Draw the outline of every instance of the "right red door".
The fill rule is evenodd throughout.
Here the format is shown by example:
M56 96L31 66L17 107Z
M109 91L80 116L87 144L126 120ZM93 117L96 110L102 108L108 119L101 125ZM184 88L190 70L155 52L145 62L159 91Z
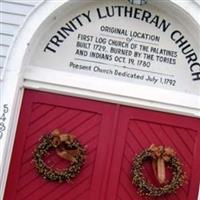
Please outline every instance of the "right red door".
M157 198L160 200L197 200L198 187L200 178L200 155L199 157L200 149L200 136L198 131L200 130L200 120L192 118L152 111L121 106L119 113L118 126L116 129L116 139L111 162L113 167L110 167L110 172L109 183L107 187L107 193L106 200L141 200L145 198L138 195L137 190L132 184L130 174L132 161L135 155L142 151L144 148L148 148L152 144L167 146L172 147L175 151L183 164L183 168L186 173L187 181L182 188L181 188L174 194ZM151 169L148 175L152 176L153 172Z

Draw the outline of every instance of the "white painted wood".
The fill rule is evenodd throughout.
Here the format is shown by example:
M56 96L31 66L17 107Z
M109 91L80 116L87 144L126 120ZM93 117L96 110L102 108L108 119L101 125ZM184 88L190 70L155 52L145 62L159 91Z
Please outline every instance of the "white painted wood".
M153 87L144 86L131 83L114 81L115 80L109 80L93 77L78 74L68 73L58 71L50 69L46 69L33 66L30 66L26 71L24 75L26 81L25 86L36 88L40 88L44 87L39 84L45 85L44 89L46 90L50 89L55 84L58 92L63 92L63 87L70 88L76 88L81 90L79 91L91 91L97 93L93 98L99 98L98 92L105 95L109 94L111 97L110 101L114 99L119 102L118 98L119 94L122 102L130 105L133 100L131 99L138 99L143 100L139 106L150 106L154 101L153 105L154 109L163 111L163 108L165 111L177 113L176 108L174 111L174 107L176 107L180 114L182 108L182 114L196 117L200 117L200 108L199 99L197 95L188 95L182 92L173 91L169 90L164 90L159 88ZM37 86L33 85L37 82ZM169 109L171 105L172 109ZM164 106L169 105L166 107ZM160 94L158 95L154 94Z
M172 0L172 2L176 3L174 4L178 3L179 6L185 10L185 12L186 12L190 15L194 17L194 19L196 19L198 23L200 20L200 1L198 0L184 0L177 2L178 1L176 0Z
M5 22L4 22L0 24L1 26L1 33L10 34L15 35L16 34L18 30L20 25L18 24L9 24Z
M28 0L3 0L1 1L0 2L0 75L2 76L4 70L3 69L5 65L6 59L9 51L9 47L12 46L14 39L18 32L20 27L21 27L29 13L33 10L36 5L42 1L40 0L32 0L34 1Z
M142 5L147 3L147 0L127 0L132 4Z
M10 24L20 24L20 25L24 22L25 18L25 16L17 15L16 15L12 13L7 14L9 13L1 13L2 19L2 21L7 23Z
M1 45L0 43L0 55L6 55L7 51L8 53L9 45Z
M200 0L195 0L195 1L200 7Z
M7 35L0 35L1 40L1 44L10 46L13 40L13 36ZM6 55L5 53L4 55Z
M6 128L3 138L0 142L0 178L1 182L0 187L0 199L3 200L3 194L7 177L8 170L16 129L23 92L25 87L41 90L73 95L83 97L94 98L99 100L116 102L128 105L147 108L169 112L178 113L191 116L200 116L198 109L200 106L200 97L188 96L186 97L177 95L175 103L173 98L169 103L151 99L139 98L136 94L135 98L124 95L117 95L115 91L104 91L100 90L101 87L100 82L96 84L97 88L94 90L93 82L80 82L85 85L80 86L79 79L70 80L67 84L62 81L61 85L58 79L53 82L49 80L48 76L44 73L40 78L38 72L33 72L33 73L26 71L26 74L24 74L26 67L27 58L24 54L28 51L27 44L30 42L34 35L41 25L40 31L44 31L46 26L45 20L49 17L53 19L52 13L69 1L68 0L56 1L52 1L50 0L40 5L30 17L21 30L20 34L16 39L10 52L9 58L6 66L7 68L3 82L0 82L1 91L0 108L1 110L3 104L8 104L10 110L7 117ZM179 6L179 9L184 8L186 13L190 13L194 20L196 20L197 30L200 26L200 22L197 10L200 9L196 3L190 0L190 4L182 3L184 1L179 1L173 0L175 6ZM172 6L171 1L162 1L170 5L162 9L168 9ZM120 91L126 90L125 85L121 85ZM187 24L189 29L195 24L191 23ZM172 12L176 18L178 16L178 12ZM26 80L24 80L24 76L26 76ZM138 94L140 92L138 87ZM86 85L86 88L82 87ZM27 1L23 2L23 4ZM162 96L158 98L162 98Z
M1 5L1 9L2 11L11 13L16 14L27 16L26 15L31 11L29 10L33 8L33 6L29 6L29 4L25 5L27 4L15 4L10 1L2 1L0 4ZM28 3L29 3L29 1L25 1ZM19 2L21 2L20 0Z
M5 61L6 57L7 56L4 56L0 55L0 69L3 69L3 65Z
M43 0L3 0L4 2L11 3L19 5L23 5L29 7L27 6L32 7L33 7L37 4L41 2Z

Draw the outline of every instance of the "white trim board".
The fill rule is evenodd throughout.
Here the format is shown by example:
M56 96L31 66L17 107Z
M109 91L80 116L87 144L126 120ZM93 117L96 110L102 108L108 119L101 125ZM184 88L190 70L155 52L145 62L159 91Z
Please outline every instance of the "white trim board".
M159 90L161 95L159 97L155 98L158 91L153 88L150 88L154 95L149 95L145 88L142 86L135 85L133 90L125 83L113 82L112 87L102 87L107 84L107 82L97 81L93 86L92 78L88 80L80 76L77 77L69 76L68 80L60 74L58 78L52 79L53 72L49 72L49 77L40 69L34 69L29 66L32 71L26 71L28 58L26 53L29 51L28 46L30 42L39 29L44 30L46 25L45 21L49 18L53 18L55 13L60 12L56 9L64 7L68 3L73 1L65 0L61 1L45 1L36 7L34 11L27 19L20 31L20 34L16 37L6 62L6 67L4 76L0 86L1 88L1 94L0 109L2 109L4 104L8 104L9 112L6 117L7 119L5 123L6 129L0 142L0 178L1 182L0 187L0 199L3 199L4 192L8 171L15 135L18 120L19 112L21 105L24 88L30 88L43 91L46 91L69 95L77 96L127 105L174 113L196 117L200 117L200 96L179 93L175 93L171 91ZM161 6L167 5L163 9L167 9L171 8L169 12L173 13L173 10L180 11L180 15L186 17L190 23L191 27L195 26L198 34L200 27L200 19L197 11L200 7L193 1L186 5L183 1L168 1L163 1ZM159 8L159 4L158 1L151 1ZM170 96L171 100L167 102L164 100ZM63 81L59 81L60 76ZM75 2L80 2L80 0Z

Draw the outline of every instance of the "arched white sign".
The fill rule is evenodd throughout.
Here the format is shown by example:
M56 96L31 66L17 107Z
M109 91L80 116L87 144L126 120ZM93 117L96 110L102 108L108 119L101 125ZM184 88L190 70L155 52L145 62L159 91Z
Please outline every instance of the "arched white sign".
M110 1L108 2L99 2L81 5L76 4L66 8L62 16L57 16L40 36L37 45L33 44L34 48L30 44L30 48L33 53L29 64L32 66L46 68L66 73L66 78L71 73L85 75L89 77L95 77L109 80L122 81L130 83L182 92L192 94L199 94L200 74L200 65L199 50L194 38L185 26L181 22L165 13L161 12L150 5L141 6L133 5L127 2Z

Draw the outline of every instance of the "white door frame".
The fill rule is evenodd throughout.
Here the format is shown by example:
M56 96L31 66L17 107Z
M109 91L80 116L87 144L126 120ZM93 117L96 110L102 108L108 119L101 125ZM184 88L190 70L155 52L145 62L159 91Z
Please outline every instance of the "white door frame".
M6 116L5 125L6 129L3 134L3 137L0 141L0 178L1 182L0 187L0 199L3 199L4 192L14 140L17 126L19 113L23 96L24 88L29 88L44 91L89 98L99 100L123 104L138 107L174 113L196 117L200 117L200 96L183 94L179 93L171 92L168 95L175 97L175 100L165 102L166 92L161 90L160 91L163 95L156 100L151 98L148 94L144 98L140 95L146 93L146 88L141 86L135 89L134 93L129 96L126 95L126 89L129 85L124 84L122 85L118 85L112 90L102 91L100 85L95 85L95 88L91 86L86 88L80 86L85 84L92 85L80 76L79 79L79 83L73 80L73 79L65 85L65 83L60 84L58 79L53 84L48 78L40 77L38 73L44 73L44 71L34 71L24 74L27 60L26 55L29 43L32 39L40 26L45 26L45 20L49 17L59 8L63 6L71 0L53 1L49 1L44 1L40 4L37 7L27 19L20 31L20 34L16 37L6 62L6 69L3 75L3 80L1 83L1 110L5 104L8 105L9 110ZM180 13L185 14L191 23L191 26L197 25L198 34L200 31L200 21L195 13L193 17L188 14L192 10L196 13L197 9L200 9L195 2L191 2L188 8L178 1L167 0L164 4L170 8L171 7L180 11ZM122 94L118 94L120 90ZM105 85L108 84L105 80Z

